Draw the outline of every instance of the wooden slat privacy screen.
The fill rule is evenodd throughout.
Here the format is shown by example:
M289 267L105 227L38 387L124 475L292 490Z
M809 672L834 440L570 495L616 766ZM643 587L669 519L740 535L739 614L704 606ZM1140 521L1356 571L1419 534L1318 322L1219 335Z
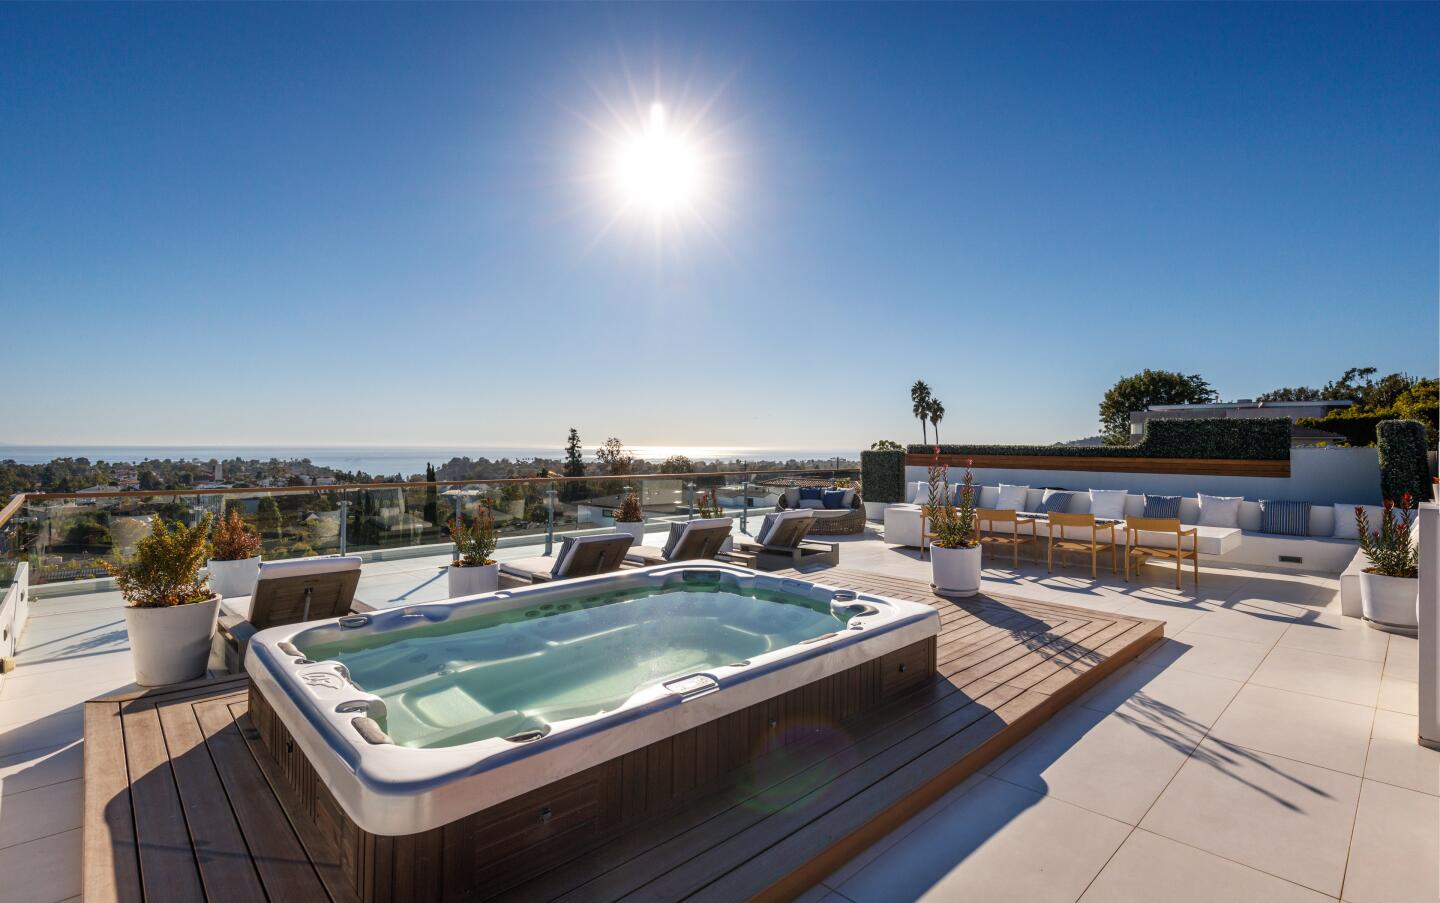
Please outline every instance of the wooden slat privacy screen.
M1290 459L1264 460L1194 458L1152 458L1113 456L1025 455L939 455L939 462L952 468L964 468L968 461L975 469L1014 469L1219 476L1288 478L1291 473ZM923 454L908 454L904 462L910 466L929 466L935 456Z

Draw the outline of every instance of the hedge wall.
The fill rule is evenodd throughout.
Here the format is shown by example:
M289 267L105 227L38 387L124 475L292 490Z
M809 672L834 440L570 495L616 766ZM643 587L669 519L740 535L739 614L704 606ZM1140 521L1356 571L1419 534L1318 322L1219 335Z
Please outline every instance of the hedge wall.
M1319 418L1303 418L1297 422L1301 425L1339 434L1352 446L1371 446L1377 442L1377 426L1383 422L1404 419L1391 410L1380 413ZM1433 406L1419 406L1414 417L1426 427L1428 442L1435 442L1440 429L1440 410Z
M1291 422L1286 418L1198 418L1194 419L1158 419L1149 421L1145 435L1138 444L1129 446L1076 446L940 445L941 454L966 455L1030 455L1102 457L1197 458L1254 460L1284 460L1289 458ZM907 447L910 454L930 454L934 447L916 444Z
M1417 504L1430 498L1431 486L1424 424L1413 420L1387 420L1376 427L1382 498L1397 501L1408 492Z
M904 452L897 450L878 451L869 450L861 452L861 495L867 502L904 503Z

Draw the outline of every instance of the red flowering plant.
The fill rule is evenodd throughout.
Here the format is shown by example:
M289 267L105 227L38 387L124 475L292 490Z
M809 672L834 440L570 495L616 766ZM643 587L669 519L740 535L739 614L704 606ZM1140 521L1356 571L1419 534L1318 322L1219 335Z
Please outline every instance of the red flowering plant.
M1357 528L1361 548L1371 565L1366 572L1390 577L1411 578L1418 577L1418 549L1411 540L1412 511L1416 508L1411 494L1405 493L1398 504L1391 500L1385 500L1378 529L1372 531L1364 506L1355 508Z
M955 494L953 506L948 481L948 467L940 462L940 449L936 446L929 470L929 491L930 503L925 514L929 519L933 538L932 545L945 549L968 549L978 546L975 529L974 480L971 468L972 461L967 460L963 484Z

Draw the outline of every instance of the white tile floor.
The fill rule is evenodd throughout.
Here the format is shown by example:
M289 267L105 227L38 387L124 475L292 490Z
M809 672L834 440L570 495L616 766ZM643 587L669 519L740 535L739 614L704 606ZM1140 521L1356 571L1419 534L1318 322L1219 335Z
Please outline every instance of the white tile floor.
M1440 898L1440 754L1416 746L1417 648L1413 640L1381 634L1339 615L1334 578L1256 570L1202 570L1200 591L1176 592L1158 573L1130 584L1106 577L1092 583L1078 568L1051 575L1034 566L991 567L987 558L986 591L1166 620L1167 640L1115 675L1010 752L825 881L804 899L817 903L913 900L1136 901L1428 901ZM82 700L131 685L131 666L118 593L99 593L36 600L18 661L0 691L0 898L17 903L61 901L79 894ZM366 564L356 598L378 607L445 598L444 556ZM929 567L911 550L892 549L872 534L843 541L842 567L928 579ZM535 548L502 549L501 558L536 554Z

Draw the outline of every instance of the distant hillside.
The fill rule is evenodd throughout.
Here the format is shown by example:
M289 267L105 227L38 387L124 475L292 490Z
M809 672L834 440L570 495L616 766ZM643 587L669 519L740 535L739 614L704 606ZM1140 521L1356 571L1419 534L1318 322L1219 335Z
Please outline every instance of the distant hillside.
M1068 441L1055 443L1056 445L1069 446L1101 446L1105 444L1103 437L1097 435Z

